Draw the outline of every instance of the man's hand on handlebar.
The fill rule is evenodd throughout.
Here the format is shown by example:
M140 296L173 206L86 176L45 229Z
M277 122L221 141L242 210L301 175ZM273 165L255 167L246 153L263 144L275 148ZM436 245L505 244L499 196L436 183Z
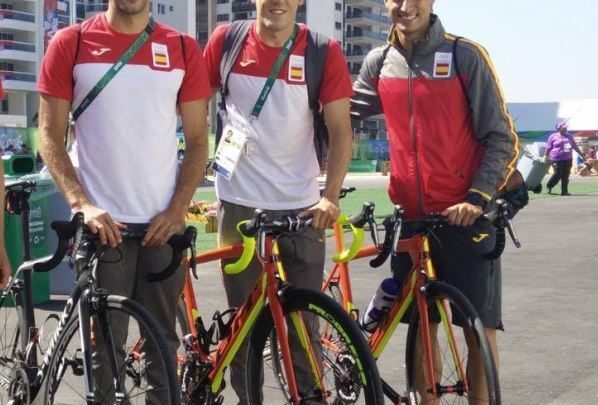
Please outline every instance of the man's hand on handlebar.
M451 225L460 226L468 226L473 225L477 218L483 215L483 211L480 206L474 205L468 202L464 202L452 206L448 208L440 214L446 217Z
M338 206L338 202L334 202L324 197L322 197L319 202L310 208L300 213L299 216L303 218L308 217L312 217L313 221L312 226L317 229L324 230L322 229L332 228L340 213L340 210Z
M112 247L115 247L123 241L119 230L126 229L126 225L113 220L108 212L91 204L85 204L75 209L84 214L85 222L93 234L98 234L102 245L108 244Z
M166 244L170 237L182 231L185 225L184 218L184 212L182 213L174 209L168 209L155 216L152 220L144 238L141 243L144 246L151 247L160 246Z

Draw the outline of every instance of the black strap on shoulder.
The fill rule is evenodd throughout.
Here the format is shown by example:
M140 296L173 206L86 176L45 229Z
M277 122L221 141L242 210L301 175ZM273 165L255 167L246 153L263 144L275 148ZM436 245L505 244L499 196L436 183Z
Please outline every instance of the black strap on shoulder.
M220 69L223 94L227 95L227 85L229 75L235 63L244 44L252 23L252 20L239 20L230 24L227 30L223 46Z
M74 63L76 63L80 50L81 44L82 38L81 40L82 32L81 34L82 28L82 27L80 23L78 24L76 24L77 38L76 49L75 54Z
M228 77L235 63L244 44L252 23L252 20L240 20L232 22L227 29L224 40L220 65L221 84L220 95L220 99L218 105L218 109L223 111L226 109L225 98L228 93ZM218 113L216 117L215 149L217 149L221 136L223 128L222 116Z
M186 54L186 50L184 36L183 34L180 34L180 38L181 46L183 61L186 67L186 59L187 61Z
M310 109L319 111L319 91L321 86L327 55L329 38L315 31L309 30L308 33L308 40L306 52L306 64L305 68L306 76L306 84L308 93L308 97Z
M463 78L460 71L458 62L457 53L458 41L464 37L456 36L453 45L453 53L452 51L453 64L455 68L455 73L458 78L465 97L467 101L470 111L471 109L471 101L468 94Z
M314 121L314 144L319 164L322 166L324 159L324 154L328 144L328 132L320 107L319 97L328 51L329 38L315 31L308 30L308 37L305 61L305 75L309 106L313 113Z

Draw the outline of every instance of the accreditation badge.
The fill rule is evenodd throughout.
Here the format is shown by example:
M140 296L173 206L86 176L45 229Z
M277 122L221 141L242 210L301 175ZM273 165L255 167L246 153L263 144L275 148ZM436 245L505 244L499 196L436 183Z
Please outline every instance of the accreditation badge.
M242 130L228 123L224 128L215 155L212 165L213 170L226 179L230 180L233 174L247 142L247 136Z

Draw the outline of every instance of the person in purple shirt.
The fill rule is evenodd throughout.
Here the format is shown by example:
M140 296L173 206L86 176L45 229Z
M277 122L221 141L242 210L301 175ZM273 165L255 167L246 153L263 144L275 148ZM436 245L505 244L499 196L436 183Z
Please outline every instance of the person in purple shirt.
M561 196L567 196L571 194L568 191L569 177L572 165L573 156L571 151L575 150L582 158L585 154L578 148L572 135L568 133L567 122L561 122L556 125L557 131L549 136L547 143L545 158L552 164L554 172L547 184L548 193L552 195L552 189L561 181Z

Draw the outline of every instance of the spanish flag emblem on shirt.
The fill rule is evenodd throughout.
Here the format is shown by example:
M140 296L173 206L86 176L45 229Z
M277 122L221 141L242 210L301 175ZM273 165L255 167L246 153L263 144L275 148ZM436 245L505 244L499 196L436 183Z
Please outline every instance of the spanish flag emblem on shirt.
M435 56L433 76L436 78L446 78L450 77L451 73L452 57L452 53L444 52L436 52Z
M153 63L154 67L161 68L169 68L170 64L168 50L167 46L163 44L152 42L152 51Z
M305 60L304 56L296 55L290 55L289 60L289 69L288 80L291 82L305 82Z

